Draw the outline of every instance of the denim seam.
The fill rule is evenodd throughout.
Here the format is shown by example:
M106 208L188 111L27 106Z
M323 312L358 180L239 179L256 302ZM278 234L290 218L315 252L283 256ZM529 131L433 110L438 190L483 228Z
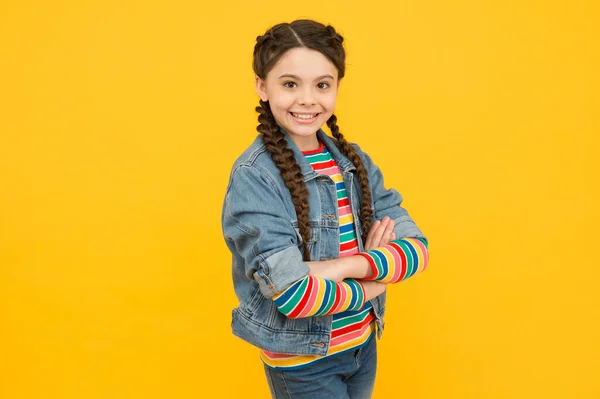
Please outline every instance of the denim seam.
M252 167L256 170L256 171L260 173L261 177L263 177L267 182L277 193L282 199L283 200L284 198L282 194L282 193L277 185L270 175L268 171L257 164Z
M248 165L249 166L253 166L260 155L266 152L267 152L267 150L264 144L259 147L252 153L251 153L247 162L244 163Z
M288 385L283 372L280 372L281 378L283 382L285 389L285 390L287 394L290 399L292 398Z
M273 375L271 374L272 370L270 367L265 365L265 367L267 371L267 377L268 381L267 382L272 390L271 392L271 396L275 399L279 399L277 397L277 390L275 389L275 385L273 382Z
M269 367L265 365L265 368L267 379L268 384L272 394L272 398L277 399L276 394L275 387L273 383L273 380L271 375L271 371Z
M226 217L233 221L235 226L240 230L245 233L253 237L255 237L259 236L259 232L254 230L250 227L245 225L230 214L229 208L227 205L226 210Z
M285 329L281 329L277 328L277 329L272 328L267 325L257 322L243 312L239 312L239 316L242 317L249 322L270 332L275 333L280 333L295 334L309 336L320 336L329 333L330 335L331 331L323 331L325 330L317 331L293 330ZM315 317L320 317L318 316L312 316Z

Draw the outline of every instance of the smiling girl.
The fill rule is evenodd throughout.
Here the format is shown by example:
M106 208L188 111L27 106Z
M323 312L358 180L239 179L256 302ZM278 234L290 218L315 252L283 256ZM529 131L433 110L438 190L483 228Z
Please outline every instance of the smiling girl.
M383 330L387 284L400 282L424 270L428 262L428 241L401 204L403 199L395 189L385 189L381 172L368 155L355 144L349 143L340 132L334 112L340 82L345 72L345 53L342 36L332 27L308 19L275 25L257 38L254 53L255 88L260 98L258 136L233 164L223 206L222 224L225 241L232 254L232 272L235 291L240 303L233 311L232 328L235 335L259 348L269 387L274 398L369 398L373 391L377 360L376 337L380 338ZM333 137L321 130L326 123Z

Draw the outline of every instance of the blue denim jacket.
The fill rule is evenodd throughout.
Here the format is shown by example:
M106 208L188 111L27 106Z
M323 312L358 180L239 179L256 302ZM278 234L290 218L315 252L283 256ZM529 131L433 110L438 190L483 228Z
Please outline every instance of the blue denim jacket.
M222 225L225 241L232 254L232 270L234 289L240 303L232 313L232 334L260 348L279 353L325 355L329 347L332 316L318 316L298 319L288 318L278 311L271 297L285 289L292 283L308 274L309 267L303 260L299 246L303 243L299 231L295 209L290 194L281 177L279 171L258 135L253 144L234 162L222 210ZM317 174L293 141L288 138L288 147L292 150L301 170L309 192L309 217L311 236L308 246L313 262L339 258L339 231L336 186L330 177ZM395 189L385 189L381 171L357 145L353 144L368 173L375 219L380 220L387 215L394 220L396 237L425 237L401 205L402 197ZM360 251L364 251L358 214L362 198L355 167L337 148L332 138L319 129L317 134L337 163L342 174L354 218ZM386 293L371 300L375 314L379 338L383 329Z

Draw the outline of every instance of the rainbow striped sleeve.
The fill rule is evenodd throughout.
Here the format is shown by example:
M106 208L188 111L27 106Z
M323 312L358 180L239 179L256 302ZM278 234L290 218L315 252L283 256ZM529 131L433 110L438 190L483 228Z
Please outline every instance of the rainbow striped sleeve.
M384 283L397 283L411 277L417 273L425 270L428 263L428 244L426 239L422 238L405 238L391 241L388 245L364 252L356 254L365 257L369 262L374 275L366 280L373 280Z
M363 285L355 279L347 279L339 283L319 277L308 275L292 284L284 291L273 297L275 304L281 313L285 314L288 318L299 318L313 316L319 316L338 313L349 310L360 310L365 302L365 291Z

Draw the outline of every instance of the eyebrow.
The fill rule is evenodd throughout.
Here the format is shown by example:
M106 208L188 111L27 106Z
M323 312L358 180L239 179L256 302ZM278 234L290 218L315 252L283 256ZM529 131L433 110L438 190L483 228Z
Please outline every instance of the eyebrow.
M279 79L284 78L290 78L298 80L302 80L297 75L289 74L284 74L280 76ZM334 77L328 74L317 77L315 80L316 81L328 78L333 80L334 78Z

